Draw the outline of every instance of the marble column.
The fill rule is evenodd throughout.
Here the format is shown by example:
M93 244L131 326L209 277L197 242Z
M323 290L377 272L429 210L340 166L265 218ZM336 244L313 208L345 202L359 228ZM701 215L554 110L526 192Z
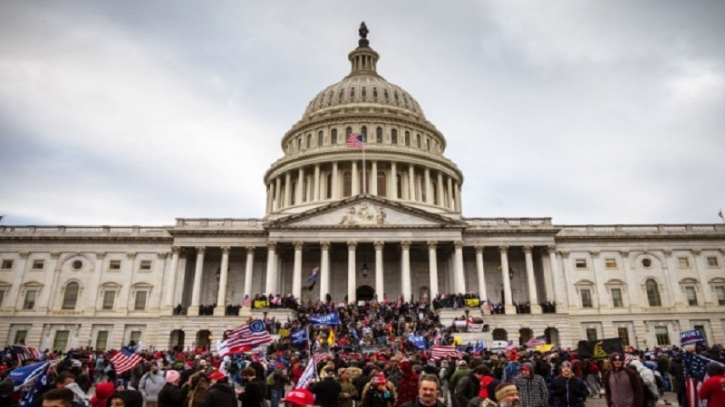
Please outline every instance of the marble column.
M371 164L372 169L371 170L370 177L369 181L371 186L368 192L370 194L374 196L378 196L378 189L377 166L377 161L372 161Z
M463 256L463 241L454 241L454 272L455 294L466 293L466 286L464 269Z
M408 169L409 169L408 173L409 201L415 201L416 199L415 188L415 175L414 168L412 164L409 164ZM408 301L408 299L405 300Z
M265 295L275 292L276 284L276 242L270 241L268 244L267 269L266 270Z
M301 297L302 271L302 256L303 242L294 242L294 259L293 272L292 293L295 298L300 299Z
M268 214L272 211L273 203L273 186L271 182L270 182L267 187L267 192L266 209L265 213Z
M554 302L557 307L557 312L561 312L561 307L564 306L568 307L568 298L566 290L563 286L562 281L559 275L556 246L547 246L549 257L554 289Z
M348 284L347 303L355 303L356 299L356 250L357 242L353 241L347 241L348 249Z
M320 165L319 163L314 165L314 183L312 201L316 202L320 200L321 200L320 193Z
M338 164L337 162L333 162L332 173L332 185L327 187L333 188L332 189L332 193L331 195L333 200L339 198L339 191L338 172L339 174L338 168Z
M432 204L434 199L432 193L430 174L430 169L427 167L425 167L424 172L424 184L426 199L425 198L425 203L430 204Z
M477 275L479 286L479 295L482 305L486 299L487 301L487 296L485 278L485 274L483 257L484 247L482 246L476 246L475 249L476 253L476 257Z
M404 297L404 301L410 301L412 289L411 286L410 254L409 249L410 251L411 242L407 241L403 241L400 243L401 247L401 253L402 275L402 294Z
M253 277L254 253L255 247L251 246L246 247L245 279L243 292L244 298L248 297L246 296L252 297L251 293Z
M198 316L199 312L201 289L203 274L203 267L205 251L206 247L200 246L196 248L197 252L197 256L196 261L194 279L193 284L191 304L188 311L188 315L193 316Z
M455 202L455 211L460 213L462 210L462 206L460 190L460 185L456 182L454 186Z
M298 171L298 175L297 188L295 192L295 202L298 206L299 205L303 202L304 198L305 198L303 194L304 178L304 169L299 167Z
M532 246L524 246L526 268L528 288L529 296L529 300L532 314L541 314L542 310L538 299L538 295L536 287L532 254Z
M352 169L352 174L351 181L352 185L351 186L352 196L355 196L360 194L360 182L359 173L356 160L351 161Z
M503 283L504 295L504 305L506 314L515 314L515 307L513 306L511 286L509 275L508 250L508 246L500 246L499 248L501 264L502 279Z
M384 283L383 256L383 252L384 242L380 241L374 241L375 255L375 274L376 294L378 298L378 301L382 301L384 292Z
M718 305L713 301L712 294L712 290L710 287L705 270L706 265L701 262L702 256L701 257L702 249L698 248L692 248L691 250L693 254L693 265L696 271L698 277L700 290L702 293L703 298L703 302L699 302L700 306L711 306Z
M328 291L330 291L330 273L329 254L330 242L324 241L320 242L321 250L321 258L320 281L320 299L324 302L327 294L332 294Z
M446 203L446 207L447 207L452 210L454 210L455 206L455 202L454 197L452 183L452 177L448 176L447 179L447 184L448 198L449 202Z
M278 210L282 207L281 188L281 177L277 176L275 180L275 188L276 192L275 193L274 206L273 210Z
M635 279L635 273L631 269L630 260L630 252L627 250L621 250L620 252L623 262L623 268L629 301L629 305L630 311L639 313L643 304L640 301L640 297L639 293L641 288L637 283Z
M430 278L429 284L430 300L432 301L439 293L438 281L437 258L437 241L428 241L429 259L429 280Z
M609 309L609 302L606 300L609 296L603 280L604 276L602 272L604 268L600 264L600 251L591 251L592 265L592 269L595 287L595 292L591 293L597 297L595 297L598 308L603 311Z
M437 173L437 187L436 191L437 195L437 205L443 207L445 207L444 198L443 179L442 174L439 170Z
M397 188L397 182L398 184L397 175L396 163L391 161L391 182L389 187L391 200L392 199L397 199L401 198L397 196L398 189Z
M216 304L217 304L216 308L214 311L214 315L225 315L225 309L227 304L226 296L228 276L229 264L230 247L226 246L221 247L222 257L221 261L219 285L217 300Z
M291 174L289 171L285 173L285 177L284 198L284 202L283 207L289 207L291 204Z
M675 307L680 309L677 311L686 312L685 306L686 302L683 294L676 279L676 271L677 269L675 261L672 255L673 251L670 249L664 249L663 252L665 259L666 265L663 269L665 276L671 276L671 272L675 274L674 278L666 279L669 283L668 289L672 294Z
M11 286L7 297L4 301L3 309L22 309L23 303L18 301L18 297L20 290L22 279L26 272L28 267L28 258L30 253L26 251L23 251L17 254L19 255L18 260L13 266L15 270Z

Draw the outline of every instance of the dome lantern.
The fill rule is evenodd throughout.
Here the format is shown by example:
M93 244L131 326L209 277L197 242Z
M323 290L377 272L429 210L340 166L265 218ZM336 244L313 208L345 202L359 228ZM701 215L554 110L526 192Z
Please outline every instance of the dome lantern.
M373 75L377 76L376 67L377 60L379 59L379 54L369 47L369 41L367 38L368 30L364 22L362 22L359 29L360 38L358 42L358 47L353 51L349 53L348 58L351 63L351 71L350 75Z

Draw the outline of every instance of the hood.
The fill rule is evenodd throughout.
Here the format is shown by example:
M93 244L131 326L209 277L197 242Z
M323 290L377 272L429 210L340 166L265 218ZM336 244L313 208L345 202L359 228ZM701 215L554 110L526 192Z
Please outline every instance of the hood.
M216 389L225 393L234 393L234 391L230 385L226 383L216 383L209 389Z
M630 362L630 366L634 367L637 372L640 373L645 369L646 369L643 364L639 361L637 360L633 360L635 361Z
M98 399L108 399L115 392L115 388L113 383L105 382L98 385L95 390L95 394Z

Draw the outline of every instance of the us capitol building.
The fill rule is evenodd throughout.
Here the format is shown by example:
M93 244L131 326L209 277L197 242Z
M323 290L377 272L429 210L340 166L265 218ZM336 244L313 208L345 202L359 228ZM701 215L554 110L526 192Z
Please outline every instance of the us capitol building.
M351 72L313 97L299 121L281 138L283 156L269 167L263 179L267 194L264 219L176 219L174 226L0 226L0 336L7 344L23 341L31 347L58 349L91 346L101 349L117 348L135 339L158 349L215 344L225 330L239 325L248 315L285 317L286 311L240 309L241 316L225 316L225 305L240 305L245 297L261 293L291 293L300 299L324 299L329 292L334 301L365 301L387 294L390 300L448 293L480 293L481 299L504 305L505 314L491 314L486 306L468 311L485 319L484 333L468 334L468 339L523 340L540 335L562 347L575 346L578 340L620 337L632 347L678 344L681 330L702 329L709 343L725 343L725 225L558 225L549 218L472 218L463 216L461 195L464 176L454 162L445 156L447 138L427 119L420 105L409 93L377 74L378 53L369 46L366 27L361 26L359 46L348 54ZM361 149L346 146L349 133L366 134L365 161ZM313 291L307 289L306 279L317 265L321 269ZM531 302L530 314L517 314L515 304ZM199 307L217 304L212 315L199 316ZM556 311L542 314L542 303L556 303ZM448 320L464 311L442 311Z

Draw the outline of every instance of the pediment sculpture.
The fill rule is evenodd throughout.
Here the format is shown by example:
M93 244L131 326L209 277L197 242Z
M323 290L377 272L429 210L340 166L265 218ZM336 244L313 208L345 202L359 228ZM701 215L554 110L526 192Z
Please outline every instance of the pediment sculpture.
M370 209L367 204L364 202L358 205L349 207L347 211L339 223L341 225L385 225L387 216L384 208L380 207Z

